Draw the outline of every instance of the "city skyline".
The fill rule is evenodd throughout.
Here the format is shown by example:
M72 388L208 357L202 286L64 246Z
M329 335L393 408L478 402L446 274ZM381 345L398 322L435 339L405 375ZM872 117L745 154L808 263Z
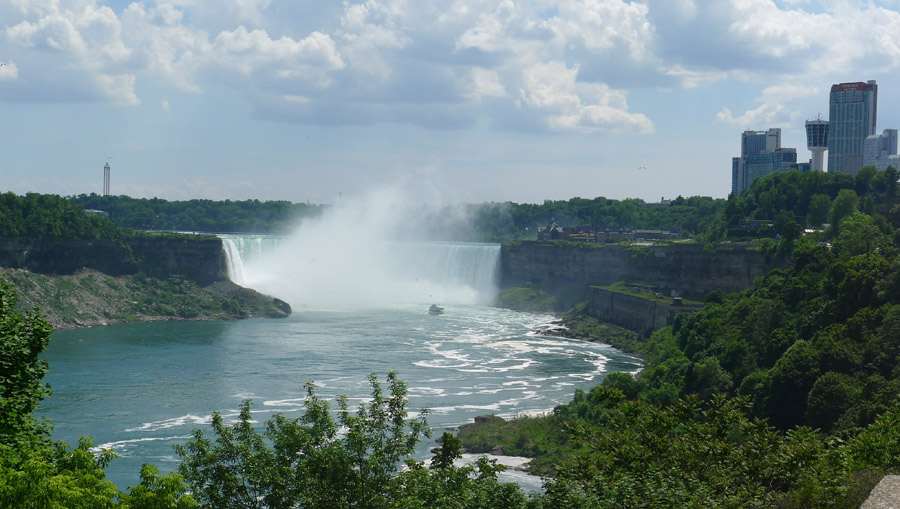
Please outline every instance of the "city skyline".
M408 187L411 198L428 202L540 201L575 197L641 198L649 202L679 195L727 196L729 175L723 170L735 152L736 134L749 129L782 128L783 146L799 148L798 160L807 161L804 120L828 115L828 89L834 83L875 79L882 89L877 122L882 129L900 126L900 89L900 14L894 1L751 0L722 2L581 0L517 3L508 0L407 3L399 0L358 0L332 4L255 0L224 4L194 0L166 2L62 0L0 3L0 119L3 191L74 194L103 192L103 163L111 161L110 193L171 199L281 199L325 204L387 186Z

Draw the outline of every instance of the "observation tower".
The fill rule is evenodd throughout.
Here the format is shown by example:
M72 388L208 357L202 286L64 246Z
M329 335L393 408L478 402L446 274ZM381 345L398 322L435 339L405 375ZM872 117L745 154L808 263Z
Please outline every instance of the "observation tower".
M104 167L103 196L108 196L110 191L110 172L111 168L107 161Z
M829 122L824 120L819 116L816 120L810 120L806 121L805 125L807 137L807 146L812 154L812 163L811 170L820 172L824 171L824 156L825 152L828 148Z

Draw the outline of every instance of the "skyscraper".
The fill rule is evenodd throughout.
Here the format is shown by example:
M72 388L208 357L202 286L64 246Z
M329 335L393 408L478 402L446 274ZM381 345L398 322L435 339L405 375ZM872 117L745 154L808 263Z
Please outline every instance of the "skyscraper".
M841 172L856 175L863 165L864 143L868 136L876 134L877 100L877 85L874 79L865 83L857 82L835 84L831 87L829 106L828 161L828 172Z

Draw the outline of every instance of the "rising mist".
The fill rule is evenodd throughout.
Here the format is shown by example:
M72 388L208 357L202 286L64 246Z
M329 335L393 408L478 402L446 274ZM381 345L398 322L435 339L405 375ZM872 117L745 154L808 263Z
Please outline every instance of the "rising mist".
M441 230L448 227L459 228L467 221L459 207L429 207L416 204L398 186L371 192L365 196L340 200L320 217L305 220L289 235L269 243L254 256L243 255L245 259L238 264L232 263L232 276L239 283L287 301L295 308L340 309L368 308L409 304L488 304L495 298L499 248L495 245L436 242L431 239L443 237Z

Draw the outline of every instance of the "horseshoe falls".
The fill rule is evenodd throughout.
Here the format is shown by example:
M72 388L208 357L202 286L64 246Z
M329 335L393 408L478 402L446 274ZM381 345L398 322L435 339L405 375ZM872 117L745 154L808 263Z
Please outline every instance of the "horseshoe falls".
M350 239L328 243L300 235L287 237L222 235L230 278L237 283L286 300L296 309L353 309L437 302L448 304L490 304L496 296L500 246L496 244L391 241L371 240L355 243Z

